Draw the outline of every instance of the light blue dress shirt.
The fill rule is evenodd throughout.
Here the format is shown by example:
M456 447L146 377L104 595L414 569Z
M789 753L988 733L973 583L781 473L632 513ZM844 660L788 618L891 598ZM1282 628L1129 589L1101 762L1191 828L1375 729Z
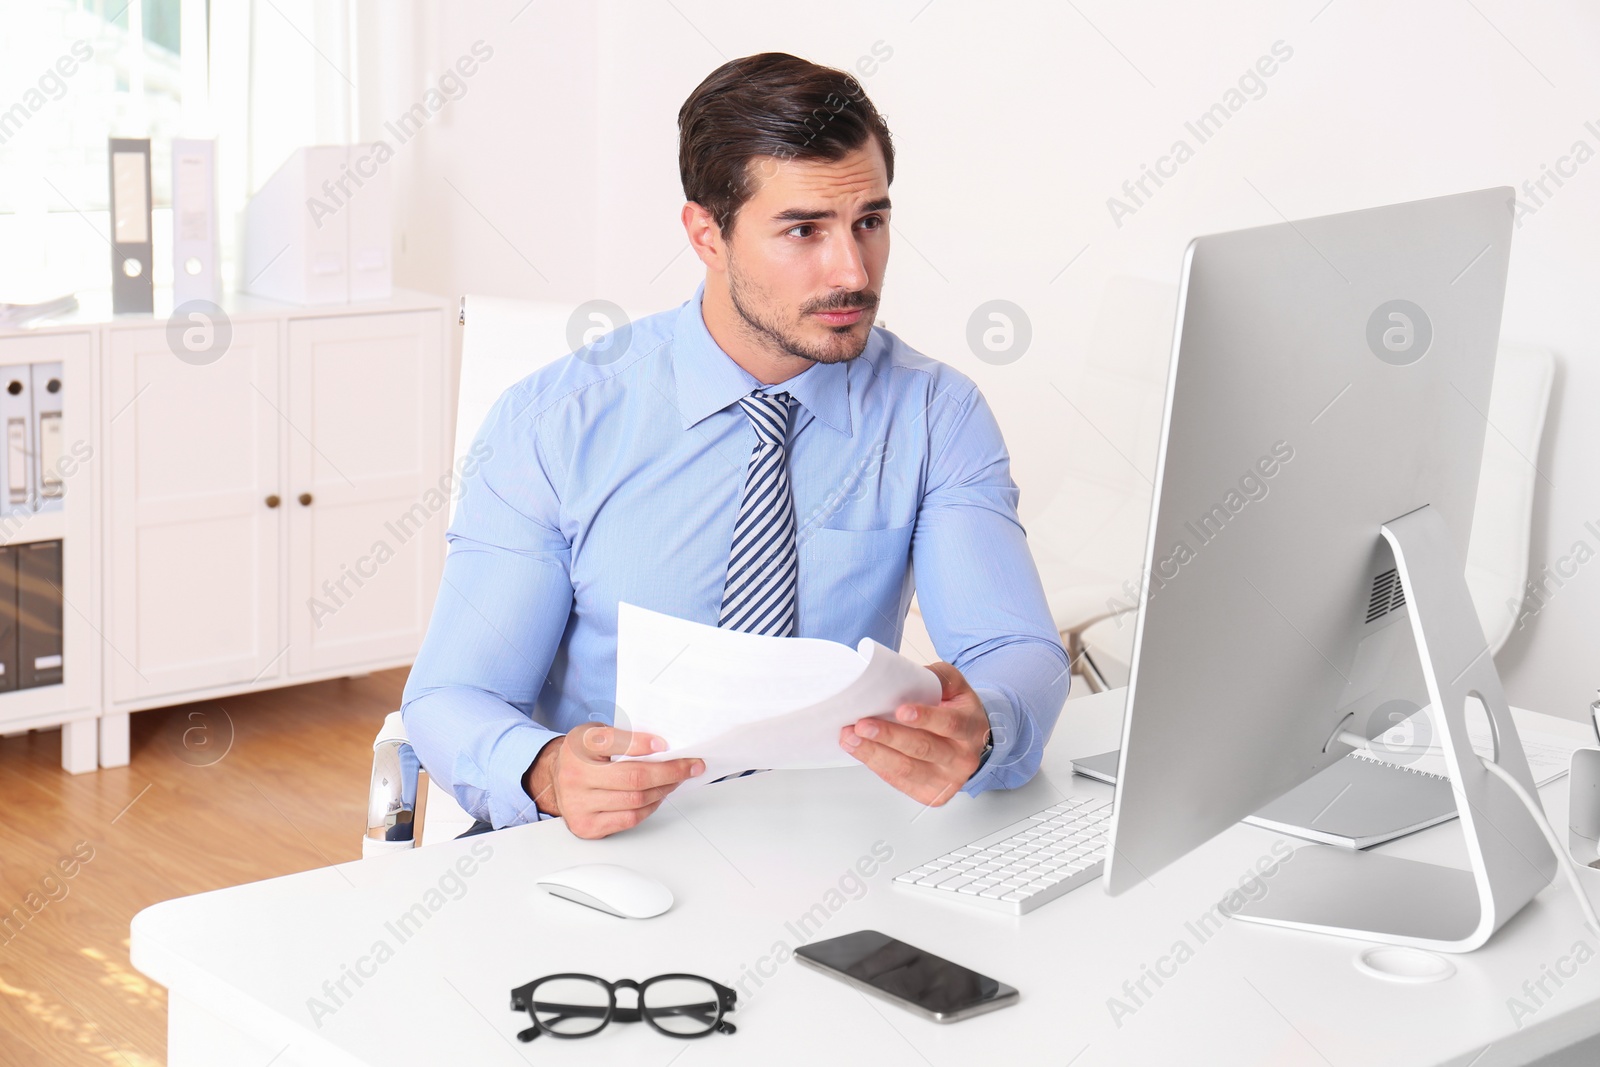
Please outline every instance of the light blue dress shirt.
M793 394L788 466L795 507L799 562L796 636L831 639L854 647L864 635L897 649L913 588L938 656L959 668L980 696L991 723L994 749L964 791L1017 787L1031 778L1068 692L1070 671L1017 515L1018 497L1001 431L972 380L875 328L862 355L843 364L814 364L787 381L766 388L718 347L701 318L702 287L685 305L633 323L604 357L592 346L552 362L506 391L488 415L473 448L482 461L463 480L438 600L404 693L403 720L420 761L475 816L501 828L541 817L520 781L544 744L580 723L613 721L619 600L714 626L721 606L731 541L756 432L736 401L756 388Z

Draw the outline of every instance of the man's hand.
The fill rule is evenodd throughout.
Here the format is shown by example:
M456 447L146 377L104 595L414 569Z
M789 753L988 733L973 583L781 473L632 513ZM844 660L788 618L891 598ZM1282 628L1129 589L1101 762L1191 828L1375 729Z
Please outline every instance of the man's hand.
M592 840L634 827L655 811L677 784L705 772L703 760L682 759L660 762L612 762L612 755L643 755L664 750L667 743L652 735L630 732L600 724L586 723L545 744L524 776L523 787L544 814L562 817L573 835Z
M841 730L840 745L894 787L928 806L942 806L965 784L977 768L989 738L990 724L980 698L957 669L944 661L927 665L942 682L942 699L938 705L905 704L897 709L893 719L865 718Z

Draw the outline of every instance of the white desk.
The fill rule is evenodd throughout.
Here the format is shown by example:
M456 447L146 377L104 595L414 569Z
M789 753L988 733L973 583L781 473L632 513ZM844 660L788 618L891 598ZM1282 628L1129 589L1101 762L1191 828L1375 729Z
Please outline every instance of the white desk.
M1600 959L1561 963L1580 939L1598 949L1563 881L1547 889L1478 953L1454 958L1458 973L1437 985L1398 986L1359 974L1352 963L1362 943L1231 921L1202 942L1186 924L1199 918L1284 837L1241 824L1121 899L1088 885L1021 919L918 898L891 886L892 875L1073 793L1109 796L1109 788L1071 776L1069 758L1116 746L1122 691L1069 702L1040 776L1026 788L925 810L860 770L761 775L712 787L665 806L641 828L600 842L581 842L552 822L162 903L139 913L132 925L132 963L170 990L170 1064L294 1067L315 1064L638 1064L701 1063L1050 1064L1495 1065L1528 1062L1600 1031ZM671 970L699 973L740 989L736 1034L679 1042L640 1024L614 1024L594 1039L517 1043L528 1018L508 1010L511 987L559 970L640 979ZM942 1027L770 953L799 944L798 923L809 911L821 925L811 939L874 927L1017 986L1018 1006ZM539 893L535 875L585 860L620 862L662 878L679 898L669 914L644 922L621 920ZM1465 866L1455 822L1384 846L1396 854ZM1531 1016L1514 1021L1507 1001L1555 967L1572 971ZM460 898L426 896L464 860L487 846L493 853L460 882ZM1549 815L1565 838L1566 779L1541 791ZM322 987L358 965L369 975L336 1005ZM875 846L894 855L857 889L849 873ZM1170 974L1136 1006L1124 988L1156 965ZM417 904L436 906L403 943L389 925ZM1580 724L1518 712L1527 725L1584 739ZM335 1010L314 1022L309 997ZM1114 1020L1110 997L1137 1009ZM1193 953L1162 962L1182 940ZM371 956L381 941L393 956Z

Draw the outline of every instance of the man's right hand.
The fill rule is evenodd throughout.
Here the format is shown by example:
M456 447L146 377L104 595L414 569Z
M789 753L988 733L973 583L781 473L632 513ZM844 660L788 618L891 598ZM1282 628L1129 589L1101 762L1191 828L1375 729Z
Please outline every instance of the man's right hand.
M524 788L543 814L562 817L572 833L580 838L597 839L637 825L655 811L677 784L704 772L704 761L690 758L659 762L612 762L615 755L639 756L666 749L664 740L644 733L632 733L602 724L585 723L545 744L523 778Z

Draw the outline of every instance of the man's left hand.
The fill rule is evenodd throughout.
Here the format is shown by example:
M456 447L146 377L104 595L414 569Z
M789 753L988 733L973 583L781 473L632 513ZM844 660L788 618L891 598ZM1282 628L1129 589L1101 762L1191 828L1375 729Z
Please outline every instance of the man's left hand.
M980 698L957 669L944 661L927 665L942 681L941 703L935 705L905 704L896 709L893 719L865 718L841 730L841 746L888 783L927 806L942 806L965 784L978 767L989 738L990 724Z

